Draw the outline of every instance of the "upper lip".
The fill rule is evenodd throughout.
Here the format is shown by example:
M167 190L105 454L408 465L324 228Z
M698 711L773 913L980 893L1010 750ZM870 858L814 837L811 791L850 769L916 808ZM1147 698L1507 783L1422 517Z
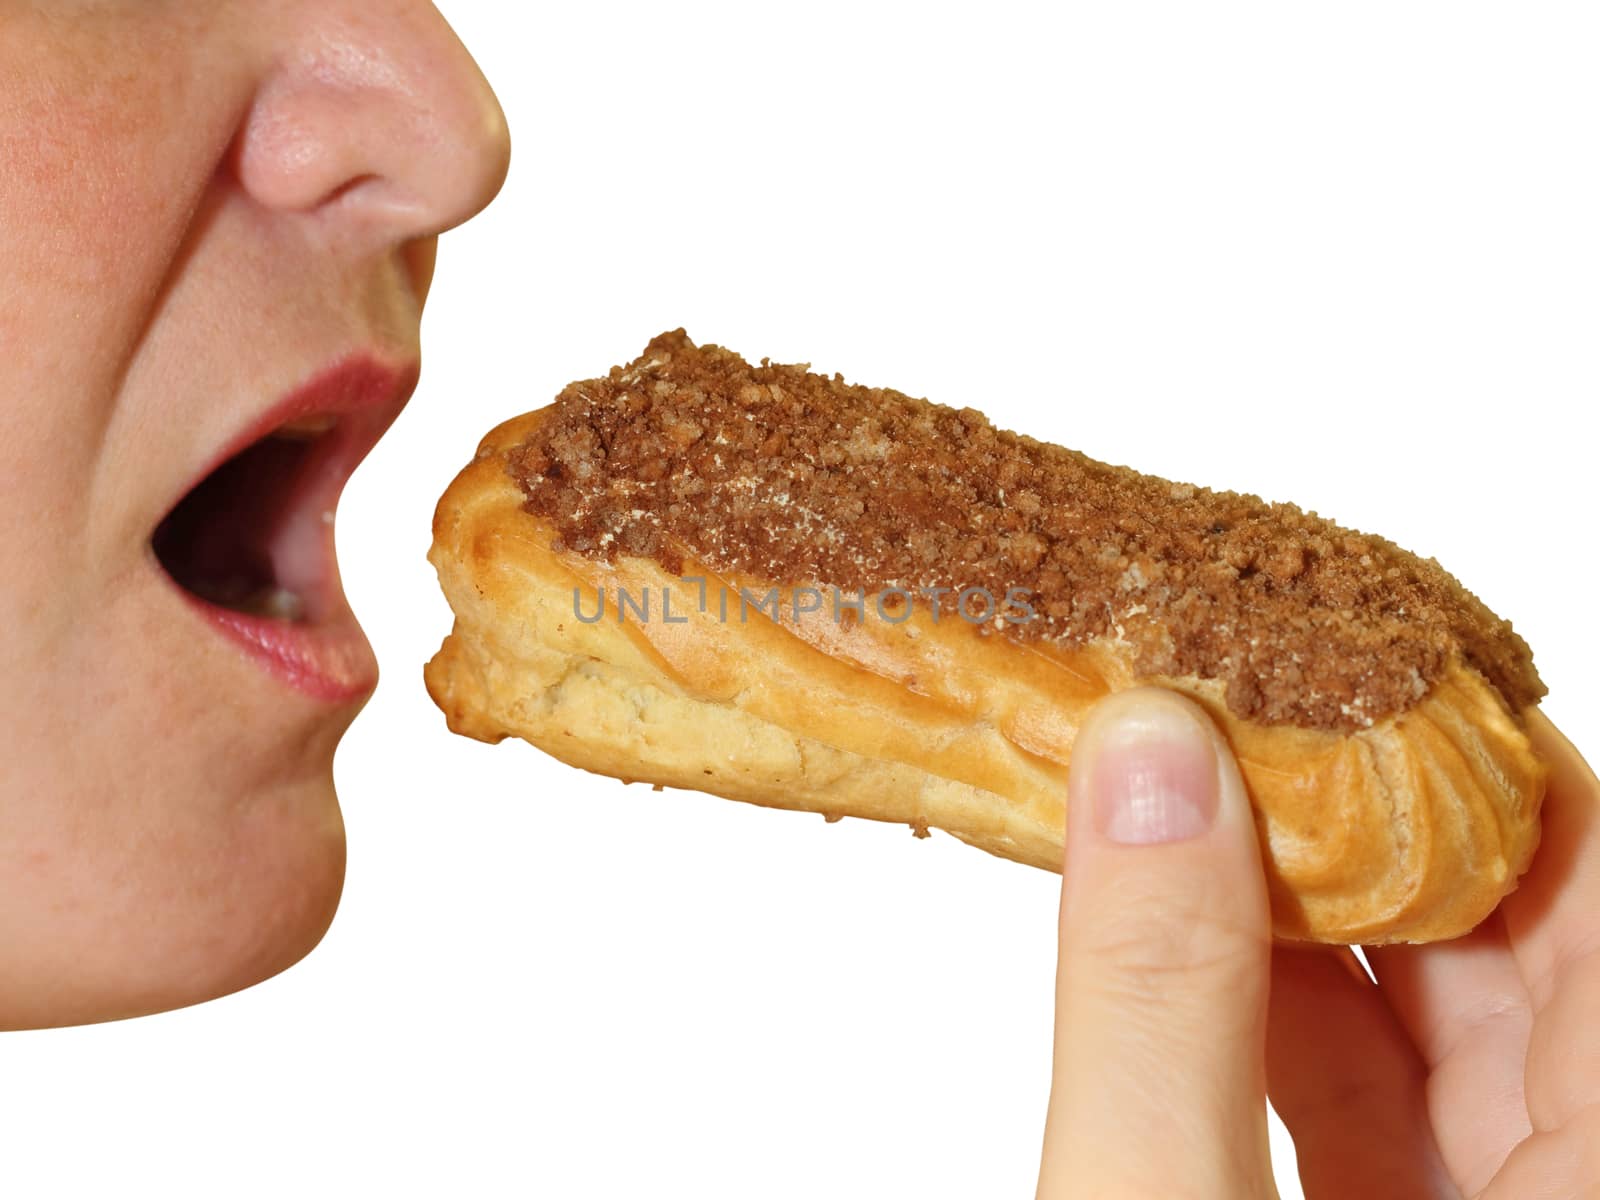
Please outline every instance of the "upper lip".
M344 482L405 406L420 372L415 359L398 360L372 351L353 351L326 365L241 429L188 483L178 499L184 497L224 463L258 441L292 422L315 416L327 416L350 428L341 458L349 458L339 484Z

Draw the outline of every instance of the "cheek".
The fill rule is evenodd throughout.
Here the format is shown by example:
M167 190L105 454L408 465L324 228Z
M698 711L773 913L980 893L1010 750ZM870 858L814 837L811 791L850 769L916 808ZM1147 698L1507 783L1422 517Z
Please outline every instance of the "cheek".
M0 963L0 1028L71 1024L125 1017L193 1004L251 985L288 967L312 949L327 928L337 905L344 876L346 840L329 770L298 771L268 786L250 787L197 770L139 790L124 779L114 794L89 803L62 804L60 820L40 815L29 829L8 829L9 861L0 864Z
M82 569L85 538L107 515L89 511L89 483L115 420L151 421L149 412L119 413L121 385L162 305L166 281L181 267L185 244L254 86L253 65L224 40L231 24L217 19L215 0L26 4L0 0L0 426L0 501L31 516L7 530L0 556L9 592L45 563L63 572ZM1 639L29 615L18 599L0 595ZM98 580L85 572L82 595ZM68 596L57 606L65 612L76 602Z

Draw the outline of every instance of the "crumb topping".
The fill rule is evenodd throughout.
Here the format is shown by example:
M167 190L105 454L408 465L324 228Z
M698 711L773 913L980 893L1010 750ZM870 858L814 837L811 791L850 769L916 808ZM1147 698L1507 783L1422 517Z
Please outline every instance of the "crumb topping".
M1023 588L1035 619L1004 627L1003 637L1073 644L1119 636L1132 646L1142 675L1190 675L1225 681L1228 708L1262 723L1353 731L1416 704L1456 652L1483 673L1516 712L1545 694L1526 643L1442 568L1376 536L1348 530L1293 505L1163 480L994 427L975 408L956 409L810 372L807 365L750 364L726 348L696 345L679 329L654 339L635 363L563 389L547 421L507 456L507 469L524 492L526 510L553 523L561 548L607 560L621 554L653 558L674 574L684 569L676 544L710 566L789 586L818 583L856 594L903 588L926 606L925 589L979 587L998 597Z

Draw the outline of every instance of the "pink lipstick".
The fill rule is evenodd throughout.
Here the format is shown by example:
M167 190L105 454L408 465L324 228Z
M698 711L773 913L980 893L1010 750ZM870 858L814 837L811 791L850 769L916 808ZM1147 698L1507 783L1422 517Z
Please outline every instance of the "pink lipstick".
M334 511L346 482L410 397L418 376L417 363L389 364L373 354L353 354L322 370L240 431L157 527L150 540L154 555L188 601L216 628L278 678L307 695L338 704L364 698L376 684L378 664L343 594L334 547Z

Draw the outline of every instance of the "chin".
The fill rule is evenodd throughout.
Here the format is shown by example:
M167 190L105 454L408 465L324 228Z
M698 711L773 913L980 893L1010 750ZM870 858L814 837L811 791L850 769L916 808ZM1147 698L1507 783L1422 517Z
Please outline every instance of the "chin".
M317 946L329 928L340 901L346 870L345 828L330 774L276 789L271 794L252 798L241 810L235 830L203 864L210 882L201 894L186 889L172 897L175 907L167 919L168 928L183 936L167 938L167 962L186 964L186 969L169 975L169 985L180 989L158 999L148 1011L178 1007L211 999L257 984L295 964Z
M329 928L341 897L347 859L344 826L329 772L282 783L254 794L211 797L210 821L193 822L194 796L141 797L173 817L165 832L142 839L137 849L109 844L77 861L79 904L46 919L50 927L38 930L32 969L19 995L0 982L0 1028L41 1028L118 1020L194 1005L247 988L286 970L315 948Z

